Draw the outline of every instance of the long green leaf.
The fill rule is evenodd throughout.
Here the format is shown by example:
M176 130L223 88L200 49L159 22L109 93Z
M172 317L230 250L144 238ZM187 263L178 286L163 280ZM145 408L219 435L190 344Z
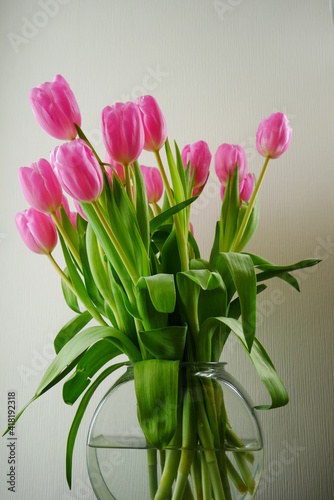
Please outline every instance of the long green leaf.
M165 144L165 150L172 182L175 199L177 204L182 202L185 198L181 179L170 148L169 142L167 137Z
M241 252L242 250L247 244L250 241L256 230L259 222L260 211L259 206L259 198L256 198L252 211L240 241L237 246L233 246L233 251L237 252ZM243 203L239 213L238 222L238 230L242 222L243 217L245 214L247 207L247 205Z
M140 338L144 346L155 358L169 360L180 360L183 358L186 341L187 326L168 326L168 327L147 331L143 331L139 332Z
M146 252L147 254L149 250L149 217L148 204L146 190L145 185L138 161L135 161L133 164L135 187L135 195L136 213L141 235Z
M66 404L72 405L78 398L90 383L93 376L108 362L123 352L106 339L102 339L93 344L84 354L78 363L75 372L65 381L63 388L63 399Z
M204 342L206 336L211 337L219 322L224 324L236 335L250 358L259 376L267 390L270 396L272 401L270 405L259 405L254 408L261 410L266 410L283 406L287 404L289 400L288 394L272 362L267 353L259 341L255 337L251 352L249 352L248 345L243 330L242 326L238 320L231 318L218 317L208 319L203 325L201 339L202 337Z
M81 313L77 298L77 297L69 287L66 282L62 279L61 284L63 295L65 299L66 303L70 309L79 314ZM67 268L65 268L63 272L68 277L69 277L69 273Z
M179 373L179 361L171 361L152 359L134 364L134 374L135 388L138 406L138 419L147 441L153 446L159 449L165 448L170 442L176 430L177 422L178 387Z
M193 197L185 200L175 205L174 206L163 211L160 214L150 221L150 232L152 236L157 230L161 226L170 219L170 217L181 211L183 209L194 202L198 197L199 196L195 196Z
M86 392L83 397L79 405L72 424L69 433L67 442L66 457L66 475L69 488L71 488L72 478L72 470L73 452L75 441L79 427L86 409L90 400L98 386L110 375L116 370L124 365L126 363L118 363L110 367L103 371Z
M174 311L176 303L176 291L175 287L174 276L171 274L160 273L152 276L146 277L142 277L138 280L137 285L138 289L142 289L143 287L147 287L148 292L153 305L158 312L165 313L171 313Z
M232 177L229 175L223 199L221 213L219 237L220 237L219 244L219 252L229 252L235 239L237 228L237 222L240 208L239 201L239 180L238 165L236 165Z
M56 354L63 348L65 344L73 338L77 333L81 331L92 318L91 314L87 311L85 311L76 316L63 326L61 330L58 333L54 341L54 345Z
M256 294L257 294L255 269L251 258L247 255L234 253L230 252L221 254L225 260L235 286L240 301L243 329L249 351L251 350L256 330Z
M121 332L112 327L97 326L88 328L79 333L68 342L61 350L49 366L43 377L41 382L38 387L36 392L36 396L40 395L47 386L57 377L80 355L95 342L103 338L110 337L121 342L126 346L126 350L131 353L133 357L132 360L135 361L141 359L140 353L131 341Z

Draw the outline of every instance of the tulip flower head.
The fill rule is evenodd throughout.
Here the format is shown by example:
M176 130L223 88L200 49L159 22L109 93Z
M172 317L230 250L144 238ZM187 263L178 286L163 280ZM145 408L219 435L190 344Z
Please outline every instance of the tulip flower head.
M233 175L236 164L238 164L239 174L239 183L245 178L247 170L247 161L245 153L242 147L238 145L233 145L224 143L218 147L215 156L215 170L218 178L221 183L225 185L227 184L229 173L230 171Z
M157 102L153 96L145 95L136 99L136 103L140 109L145 135L144 149L148 151L159 151L166 141L167 135L167 128L165 119Z
M258 151L262 156L272 158L270 159L275 159L281 156L289 146L292 134L292 131L287 118L282 112L278 112L271 115L260 123L256 136L256 147Z
M52 252L57 243L57 233L55 225L50 215L41 212L31 207L31 208L17 214L15 218L15 223L23 241L30 250L38 254L48 254Z
M78 105L74 95L67 81L60 75L56 75L53 82L46 82L35 88L30 91L30 100L33 112L40 126L50 135L58 139L65 140L71 140L75 138L77 134L75 124L81 127L81 117Z
M192 176L195 167L194 185L192 186L195 188L200 188L206 182L209 172L212 155L211 154L207 143L201 140L193 144L189 144L184 147L182 151L181 156L184 168L185 170L189 161L190 161L190 173Z
M154 167L149 167L142 165L140 167L143 176L147 194L148 203L155 203L159 201L162 196L163 192L163 183L161 175L158 169Z
M118 163L124 165L128 165L137 159L141 153L144 145L145 137L144 130L140 113L138 106L132 102L122 103L118 102L111 106L105 107L102 112L102 134L105 147L110 156Z
M37 162L32 164L28 167L21 167L19 170L19 180L24 195L29 204L38 211L48 213L55 213L61 204L63 195L61 186L48 161L44 159L41 159Z
M97 200L101 194L103 189L103 175L99 164L92 151L82 139L76 139L75 141L69 142L57 147L51 154L51 165L57 177L65 192L80 202L89 203Z

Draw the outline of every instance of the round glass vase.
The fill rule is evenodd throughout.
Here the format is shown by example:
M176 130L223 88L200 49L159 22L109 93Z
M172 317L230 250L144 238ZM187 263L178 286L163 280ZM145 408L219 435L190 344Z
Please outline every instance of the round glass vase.
M227 373L224 363L180 363L179 380L186 380L186 385L193 397L197 426L194 430L197 434L197 446L182 448L182 438L179 446L171 445L161 451L150 446L145 438L137 417L137 404L134 380L134 365L128 365L125 372L107 393L98 406L90 425L87 441L87 464L90 480L96 497L100 500L131 500L170 499L175 500L208 499L225 500L248 499L253 498L260 482L263 463L263 444L260 426L249 398L245 391L236 380ZM182 403L179 397L178 414L182 414ZM203 414L207 427L203 435ZM179 476L186 475L181 486ZM181 435L184 430L181 423ZM203 437L208 429L205 439Z

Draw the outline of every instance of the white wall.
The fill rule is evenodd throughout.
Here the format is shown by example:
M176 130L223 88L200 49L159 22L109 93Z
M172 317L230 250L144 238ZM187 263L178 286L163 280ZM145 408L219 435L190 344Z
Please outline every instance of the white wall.
M29 89L61 72L70 83L81 108L84 128L99 150L103 149L99 128L101 108L128 95L134 96L147 91L157 98L166 116L170 138L177 140L180 146L201 139L207 141L213 153L221 142L239 143L245 147L250 169L258 175L262 162L253 145L259 121L277 109L287 113L293 128L291 147L281 159L271 162L261 193L261 219L257 234L248 249L276 263L291 263L307 257L321 256L324 262L316 268L301 275L301 295L274 280L269 290L259 298L259 338L263 341L290 393L291 403L285 408L261 414L265 443L266 476L257 498L265 500L333 498L333 393L334 161L334 32L327 0L201 0L145 0L140 2L128 0L43 0L54 6L54 14L45 16L38 0L2 0L0 25L1 63L1 167L0 200L1 318L0 415L1 429L5 427L7 390L16 389L19 408L33 395L50 355L52 337L71 316L63 301L58 280L45 258L32 254L23 246L14 224L15 213L27 207L18 183L17 169L49 154L58 142L45 134L38 126L31 112L28 96ZM6 490L7 451L4 440L0 446L0 497L30 500L92 499L85 468L85 438L92 411L105 390L96 395L79 433L74 458L74 489L68 493L65 478L65 444L74 409L62 404L60 386L47 394L30 408L17 426L17 491L15 496ZM212 164L212 175L207 188L194 211L193 224L204 255L208 254L220 205L218 189ZM257 404L268 398L245 355L235 344L230 344L225 355L231 372L243 383ZM41 26L32 31L27 30L27 20ZM276 303L277 290L285 294L280 304Z

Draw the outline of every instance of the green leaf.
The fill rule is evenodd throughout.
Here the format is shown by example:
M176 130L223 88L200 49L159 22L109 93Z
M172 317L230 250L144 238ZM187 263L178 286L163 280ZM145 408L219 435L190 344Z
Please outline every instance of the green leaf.
M102 225L92 205L87 203L88 204L82 204L83 209L93 229L95 234L99 241L108 259L112 265L115 269L125 289L131 297L132 291L132 284L131 279L115 247L111 241L106 231Z
M242 251L242 250L247 244L250 241L256 230L258 225L260 212L259 207L259 198L256 198L248 221L244 231L241 239L237 246L233 247L233 251L238 252ZM243 203L239 213L238 222L238 229L240 227L247 208L247 204Z
M179 148L175 140L174 143L176 155L176 163L177 169L181 183L183 188L184 198L188 198L188 189L186 180L185 171L183 164L182 159Z
M200 251L196 241L190 230L188 233L188 241L192 248L194 252L195 258L198 259L200 258Z
M102 339L93 344L84 354L78 363L75 372L68 378L63 387L63 399L66 404L72 405L78 398L90 383L93 376L108 362L123 352L106 339Z
M166 240L161 251L161 256L162 272L169 274L175 274L181 270L181 263L179 253L177 240L176 236L175 227Z
M213 244L210 255L210 263L213 263L217 254L219 254L219 249L220 229L220 223L221 222L217 221L215 231L214 243Z
M61 234L59 234L59 239L61 243L62 249L67 267L70 279L74 288L75 288L78 297L82 303L87 309L91 311L95 309L95 307L92 302L77 270L68 251Z
M251 258L247 255L234 253L230 252L231 253L223 253L222 255L230 272L231 276L239 297L241 309L242 325L249 351L251 350L256 330L256 295L257 291L256 282L257 284L254 266Z
M169 218L179 212L186 207L195 201L198 197L199 196L195 196L193 197L188 199L181 202L166 210L165 210L160 214L150 221L150 232L152 236L155 232L156 232L158 228L168 221Z
M148 204L146 190L145 185L138 161L133 162L135 189L135 193L136 213L139 226L140 232L146 252L147 254L149 250L149 242L150 238L149 229L149 217Z
M137 286L139 290L147 287L148 292L153 305L158 312L165 313L171 313L174 311L176 303L176 292L174 280L174 276L171 274L167 274L162 273L147 277L141 277L137 283Z
M172 182L175 200L177 204L185 200L185 197L183 189L182 183L179 172L175 163L170 147L169 142L167 137L165 144L165 150Z
M104 315L104 301L101 295L97 286L90 267L87 252L88 249L86 243L87 223L82 217L78 216L77 221L77 229L79 240L79 253L82 264L83 275L87 291L90 298L97 307L100 312Z
M183 358L186 340L187 326L167 326L167 327L146 331L140 331L139 334L143 345L155 358L169 360L180 360Z
M216 318L211 318L203 324L203 337L212 335L212 331L216 328L217 322L221 322L230 328L240 341L251 360L259 376L267 390L270 396L272 401L270 405L259 405L254 408L261 410L276 408L286 405L289 400L288 394L272 362L267 353L259 341L255 337L251 352L249 352L248 345L240 322L232 318L227 318L220 317Z
M73 452L75 441L79 427L88 404L95 391L102 381L106 378L116 370L125 364L124 362L113 365L102 372L86 392L81 400L76 413L68 435L66 454L66 475L69 488L71 488L72 476L72 468Z
M72 243L74 247L77 252L79 251L78 236L78 235L64 208L61 206L60 208L61 222L64 229Z
M88 328L75 335L61 350L49 366L44 375L41 382L38 387L36 392L36 396L39 396L47 386L67 368L72 362L95 342L103 338L110 337L113 341L117 342L117 348L121 343L123 347L121 351L125 352L134 362L142 358L138 350L130 340L123 333L112 327L97 326Z
M63 280L61 280L61 285L63 294L66 302L69 308L75 312L81 314L80 308L78 302L77 297L73 292L68 286L66 282ZM67 268L65 268L63 272L68 277L69 277L69 273Z
M60 350L64 347L66 343L74 337L77 333L81 331L92 318L91 314L87 311L85 311L76 316L63 326L61 330L58 333L54 341L54 345L56 354L58 354Z
M168 445L176 431L177 423L178 391L179 369L179 361L170 361L153 359L136 363L134 364L134 378L138 407L138 419L147 441L154 447L160 449L164 448Z
M221 212L220 226L219 237L220 237L219 244L219 252L229 252L233 244L237 230L237 222L240 208L239 197L239 178L238 165L236 165L232 177L229 175L224 194Z
M298 291L300 291L298 282L295 277L288 273L296 270L314 266L320 262L320 259L309 259L301 261L291 265L283 266L278 266L273 264L266 260L261 257L252 254L248 254L251 258L255 267L263 271L263 272L257 274L257 281L259 282L276 277L277 277L285 281Z

